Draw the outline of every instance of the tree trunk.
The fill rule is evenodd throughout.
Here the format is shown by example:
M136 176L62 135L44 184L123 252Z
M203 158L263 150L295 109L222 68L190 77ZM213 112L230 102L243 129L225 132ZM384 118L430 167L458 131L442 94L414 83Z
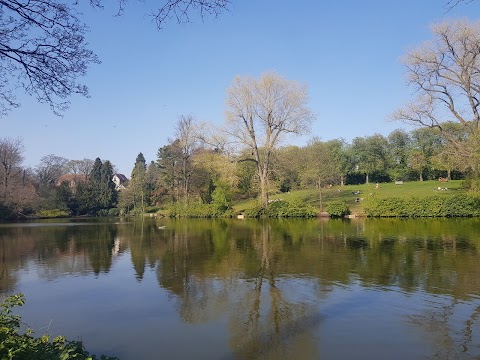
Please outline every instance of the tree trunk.
M344 177L342 174L340 177L340 184L343 188L344 184Z
M268 206L268 200L267 181L266 177L262 174L260 176L260 182L261 196L261 200L262 206L265 210Z
M187 159L184 158L183 161L183 166L182 170L183 174L183 190L185 198L188 204L188 183L187 172L186 167Z
M421 170L419 173L419 181L423 181L423 173Z
M369 182L369 175L370 174L366 173L366 183L368 186Z

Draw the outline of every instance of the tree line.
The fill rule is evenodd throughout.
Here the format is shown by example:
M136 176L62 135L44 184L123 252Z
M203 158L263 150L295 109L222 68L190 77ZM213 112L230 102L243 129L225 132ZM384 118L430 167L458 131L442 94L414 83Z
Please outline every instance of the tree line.
M270 155L271 159L265 192L270 194L308 188L317 188L374 182L407 181L422 181L444 177L450 179L464 179L473 173L464 159L455 155L445 137L437 128L420 128L410 131L396 130L385 136L378 134L354 138L350 143L341 138L325 141L315 137L303 146L290 145L277 148ZM129 187L120 193L119 206L124 209L140 209L177 203L195 203L212 204L220 212L227 211L236 200L258 197L262 201L261 179L255 161L251 160L252 155L247 149L234 155L202 142L200 136L174 138L158 149L157 158L147 166L141 153L132 171L132 179ZM191 117L180 116L176 128L196 127ZM457 124L450 125L462 130ZM191 128L188 133L195 133ZM259 152L266 151L259 147Z
M50 214L61 215L104 214L116 206L118 194L113 183L114 167L109 160L102 161L99 157L95 159L69 160L63 157L52 154L42 157L39 164L33 168L27 168L22 165L24 159L23 154L24 148L22 139L2 138L0 142L0 174L1 178L0 207L0 218L27 217L42 214L46 217Z
M472 190L480 191L480 23L466 20L453 20L432 25L433 39L406 53L404 60L410 86L414 87L416 96L412 101L393 113L392 119L420 125L418 129L408 132L397 130L385 137L379 134L354 138L350 144L341 139L324 142L315 138L305 147L281 146L290 136L307 134L314 117L307 105L309 101L306 85L283 77L275 73L266 73L259 77L236 77L227 90L225 127L219 129L210 124L196 122L192 116L179 116L173 140L158 149L157 159L148 165L141 152L136 159L128 188L120 193L117 207L124 212L145 212L147 207L168 204L209 204L208 214L222 214L229 210L234 200L258 195L262 208L268 208L270 193L314 186L320 188L336 184L436 178L440 176L448 178L470 176ZM21 168L22 145L20 140L4 139L1 145L1 193L2 207L13 213L21 214L24 210L19 204L30 204L35 197L40 198L41 206L49 208L47 198L56 206L66 204L70 212L89 213L107 211L117 205L117 195L106 174L112 175L111 163L99 161L94 170L99 174L85 173L84 181L72 187L65 186L65 195L60 200L52 176L68 162L53 155L45 157L33 173ZM15 201L9 199L14 193Z
M74 215L87 214L110 214L138 212L143 213L151 208L165 207L174 204L211 204L218 215L229 210L235 201L261 196L262 188L257 166L251 152L246 148L235 154L211 145L205 139L204 127L191 116L180 116L176 125L176 136L165 145L159 147L156 159L148 163L141 152L135 160L126 189L117 191L113 182L114 166L107 160L94 159L70 160L53 154L42 157L40 163L34 168L23 168L23 145L20 139L0 138L0 204L3 214L29 215L40 210L60 209ZM325 141L314 137L304 146L289 145L276 148L270 151L270 162L264 191L270 194L308 188L321 188L339 185L375 182L429 180L444 177L450 179L462 179L473 174L464 158L457 156L442 132L434 128L420 128L410 131L396 130L385 136L378 134L354 138L350 143L341 138ZM450 126L461 134L462 127L452 122ZM264 147L258 147L259 156L265 156Z

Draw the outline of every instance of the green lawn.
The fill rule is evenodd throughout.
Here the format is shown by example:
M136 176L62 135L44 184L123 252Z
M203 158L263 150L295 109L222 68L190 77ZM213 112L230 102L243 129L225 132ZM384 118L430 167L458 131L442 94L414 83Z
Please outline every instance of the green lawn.
M446 183L433 180L420 182L419 181L405 182L401 185L395 185L395 183L380 183L377 189L375 183L371 184L336 186L332 188L322 190L322 199L323 209L329 202L340 200L345 201L353 214L363 214L362 200L371 194L375 194L381 198L395 197L402 198L418 197L419 198L435 195L442 196L448 196L461 193L465 191L462 187L463 180L454 180ZM304 189L285 193L271 195L269 199L276 199L280 198L287 201L295 199L299 199L320 209L320 194L318 190L308 189ZM254 199L240 202L234 205L234 212L242 212L255 206L258 204L258 200ZM438 190L438 187L447 188L447 190ZM359 201L355 201L358 197ZM359 192L359 194L354 193Z

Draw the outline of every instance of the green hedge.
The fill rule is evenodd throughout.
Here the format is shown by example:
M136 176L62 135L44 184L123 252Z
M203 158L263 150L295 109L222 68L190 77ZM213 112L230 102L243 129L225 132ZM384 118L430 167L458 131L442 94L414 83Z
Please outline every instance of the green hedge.
M433 196L422 198L385 198L381 199L373 197L365 200L364 207L366 215L370 217L475 217L480 216L480 197L467 194L460 194L448 197L443 197Z
M271 201L267 209L262 208L264 207L258 206L247 210L243 213L246 217L255 218L259 217L280 218L308 218L317 216L317 212L315 208L309 205L305 205L302 201L296 199L288 201L281 200Z
M226 217L230 217L233 215L229 209L222 209L215 205L217 204L207 204L195 202L190 203L180 202L176 202L178 203L171 204L167 207L166 211L162 212L165 216L172 217L203 218Z
M350 211L347 205L344 201L332 201L326 206L326 210L328 213L330 217L343 217L350 214Z

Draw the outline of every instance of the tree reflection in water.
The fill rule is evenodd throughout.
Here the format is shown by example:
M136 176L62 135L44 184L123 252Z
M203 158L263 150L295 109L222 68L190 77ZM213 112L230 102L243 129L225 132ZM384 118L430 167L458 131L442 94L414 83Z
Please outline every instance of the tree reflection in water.
M410 320L412 324L424 330L425 335L432 344L433 352L431 359L471 359L471 348L477 346L478 348L478 337L480 334L480 306L476 307L471 313L463 313L462 302L455 299L438 299L442 304L437 304L433 307L420 314L411 315ZM472 338L475 330L477 339Z
M245 221L225 220L161 220L157 222L143 219L119 224L108 222L68 226L0 226L0 293L13 292L23 270L34 267L40 279L50 280L72 274L106 276L123 253L131 264L127 276L134 279L140 292L151 272L153 281L167 291L183 324L208 324L216 321L226 325L231 356L242 359L261 358L267 359L282 358L314 359L323 357L326 345L324 328L331 329L337 316L354 329L347 336L369 336L361 331L364 325L374 331L379 322L370 322L368 316L389 317L399 323L391 325L399 332L409 329L420 329L431 348L431 358L472 358L480 356L480 300L477 293L480 288L480 240L478 236L479 219L380 220L337 221L311 220ZM387 307L377 310L368 306L368 301L375 301L389 292L393 294L388 300L404 301L407 314L400 315ZM335 298L344 289L349 298ZM367 307L360 307L362 299Z

